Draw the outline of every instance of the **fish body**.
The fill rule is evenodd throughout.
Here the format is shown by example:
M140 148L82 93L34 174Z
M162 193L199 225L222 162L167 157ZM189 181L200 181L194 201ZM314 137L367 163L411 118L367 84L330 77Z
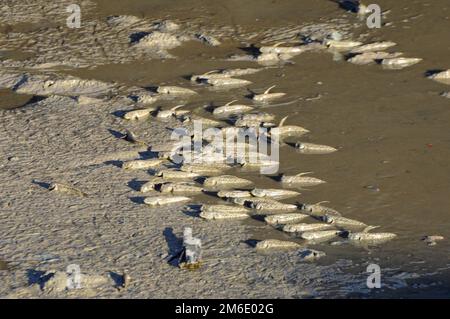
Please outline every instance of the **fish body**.
M156 196L148 197L144 199L144 203L153 206L160 206L174 204L188 201L192 200L188 197L182 196L162 195L160 196Z

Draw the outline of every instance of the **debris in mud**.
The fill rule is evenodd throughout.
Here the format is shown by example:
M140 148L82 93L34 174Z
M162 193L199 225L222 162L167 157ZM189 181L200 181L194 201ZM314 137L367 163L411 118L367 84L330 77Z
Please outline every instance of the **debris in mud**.
M428 244L426 245L432 246L437 245L437 242L446 239L442 236L438 235L430 235L428 236L424 236L421 240Z

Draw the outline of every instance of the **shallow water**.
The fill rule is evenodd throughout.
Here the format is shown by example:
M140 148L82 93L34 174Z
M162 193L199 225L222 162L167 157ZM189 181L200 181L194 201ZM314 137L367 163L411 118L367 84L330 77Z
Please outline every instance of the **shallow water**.
M339 151L328 155L301 155L289 146L282 146L280 173L293 174L312 171L316 177L326 180L327 184L301 191L300 202L311 203L324 201L347 217L359 220L371 225L381 225L380 231L392 232L398 235L397 239L378 247L364 248L348 245L332 246L325 244L312 247L326 252L327 256L318 264L331 264L339 260L353 260L353 265L342 271L352 274L362 274L368 263L379 263L390 289L373 292L368 296L397 297L447 297L450 290L450 262L448 256L450 245L450 198L447 194L450 187L450 127L447 122L450 117L449 100L441 97L439 93L448 90L448 86L426 79L424 74L429 70L450 68L449 24L450 6L446 0L420 1L385 1L377 1L383 10L391 10L384 22L393 23L378 30L358 29L355 38L362 35L366 41L390 40L399 43L393 50L404 52L405 56L424 58L421 63L402 70L384 70L378 65L358 66L342 61L336 62L330 53L305 53L293 59L293 64L272 68L244 78L253 82L249 89L260 92L275 84L277 92L288 93L280 102L298 101L287 106L267 107L264 111L275 113L278 120L289 114L288 124L301 125L312 132L299 140L338 147ZM109 64L96 67L62 71L67 74L130 85L149 86L164 84L196 88L201 95L188 103L187 108L193 110L210 103L219 105L238 98L241 102L252 103L244 97L249 92L244 89L220 92L215 92L193 85L185 76L222 68L257 67L252 62L230 62L225 60L230 54L243 53L238 47L247 39L240 39L239 32L257 30L263 26L282 26L289 23L326 21L344 14L332 1L210 1L205 6L203 1L172 1L169 7L166 1L133 0L126 3L118 0L98 0L99 8L96 14L101 17L116 14L131 14L141 17L160 19L164 18L186 20L204 17L203 23L214 25L218 23L231 24L235 29L235 38L225 40L219 48L209 48L195 42L190 42L170 52L178 59L156 60L141 60L125 64ZM291 238L255 219L243 222L251 232L247 236L252 239L276 238L287 239ZM279 187L279 183L269 177L246 172L238 174L253 180L258 187ZM0 91L0 108L19 107L27 102L25 97L21 100L12 100L13 93ZM443 235L445 240L431 247L421 241L423 235ZM212 196L202 196L199 201L216 202ZM347 295L357 297L362 293L351 291L351 284ZM409 285L403 285L404 278Z

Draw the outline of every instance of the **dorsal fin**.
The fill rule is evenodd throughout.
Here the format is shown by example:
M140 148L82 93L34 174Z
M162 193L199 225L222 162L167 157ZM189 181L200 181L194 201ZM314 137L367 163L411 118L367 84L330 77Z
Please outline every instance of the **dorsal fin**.
M364 228L363 233L366 233L372 230L381 227L379 226L366 226L368 227Z
M268 94L270 90L274 88L275 87L277 86L275 85L274 85L270 87L262 94Z
M279 42L273 45L273 47L277 47L282 44L287 43L284 41L280 41L282 42Z
M313 174L313 172L302 172L304 173L300 173L294 176L301 176L309 174Z
M235 100L231 101L225 104L225 106L228 106L235 102L239 101L238 100Z
M283 126L288 117L289 116L286 116L282 119L281 120L278 126L280 127Z
M174 111L184 106L185 105L178 105L174 107L169 110Z
M314 204L315 205L320 205L326 203L330 203L330 201L321 201Z

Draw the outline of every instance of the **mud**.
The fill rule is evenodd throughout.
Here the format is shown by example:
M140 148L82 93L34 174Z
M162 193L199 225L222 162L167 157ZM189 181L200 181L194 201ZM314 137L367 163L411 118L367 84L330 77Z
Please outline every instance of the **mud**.
M239 47L287 41L296 44L299 32L336 29L352 39L368 43L374 41L393 41L398 44L393 50L425 60L404 70L384 70L378 65L359 65L333 60L333 54L325 52L306 52L292 59L292 63L243 77L253 82L248 89L261 92L276 83L278 92L288 93L280 102L296 102L261 110L276 114L278 120L289 114L287 123L307 128L312 132L297 140L336 147L339 151L325 155L305 155L288 146L281 147L281 173L292 175L307 170L328 182L285 202L313 203L325 200L346 217L381 226L380 231L398 234L396 239L376 247L322 244L309 247L325 252L326 256L312 263L305 263L293 252L259 253L252 246L252 240L275 239L303 242L266 225L258 216L246 221L207 222L181 206L153 209L145 206L138 186L151 178L146 171L124 171L118 166L126 154L136 159L142 150L117 137L117 133L130 128L152 144L169 140L170 132L165 128L181 125L176 122L124 122L116 113L132 107L116 100L84 105L69 97L50 97L38 100L6 90L0 91L0 109L13 109L0 114L1 219L0 258L14 262L14 271L0 272L0 296L46 297L44 290L26 290L30 277L29 268L38 271L63 270L72 262L98 275L127 268L133 280L128 289L119 292L113 288L114 282L88 294L97 297L263 297L301 298L306 297L447 297L450 291L449 232L450 136L448 100L439 95L449 87L426 78L426 71L450 69L449 21L450 7L446 1L377 1L383 10L390 10L380 30L370 30L353 15L343 11L330 1L246 1L237 5L237 1L175 1L168 7L166 1L100 1L82 3L86 26L78 30L69 30L64 26L66 1L56 1L55 10L40 1L11 2L16 9L11 15L0 10L0 68L9 70L42 73L51 72L131 86L177 85L197 90L200 95L189 100L186 108L212 117L198 107L211 103L218 106L235 99L250 104L246 88L215 92L191 83L188 76L216 69L258 66L253 62L233 62L225 60L232 54L245 54ZM132 51L129 46L129 34L148 28L162 19L170 19L182 24L186 33L206 32L223 42L217 47L207 46L198 41L189 41L166 53ZM177 248L185 226L191 226L204 243L205 267L195 272L182 271L163 260L164 255ZM52 182L68 183L85 191L90 197L80 199L49 192L46 186ZM273 178L235 170L228 173L252 180L260 188L279 188L279 183ZM368 289L366 267L372 263L380 264L383 289ZM143 20L133 26L109 27L105 21L108 15L134 15ZM429 234L438 234L447 238L433 247L420 240ZM194 196L197 203L219 203L213 195ZM45 18L52 17L55 23L41 23ZM161 107L173 106L171 102L162 102ZM59 297L74 295L58 292ZM45 9L37 9L37 2Z

